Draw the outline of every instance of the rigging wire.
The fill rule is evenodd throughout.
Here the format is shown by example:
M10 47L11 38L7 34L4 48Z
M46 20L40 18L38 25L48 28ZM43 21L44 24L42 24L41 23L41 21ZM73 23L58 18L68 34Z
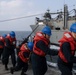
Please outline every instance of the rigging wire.
M3 22L15 20L26 18L36 16L44 14L42 13L40 14L38 14L27 16L15 18L10 19L0 20L0 22Z
M38 14L27 16L14 18L10 19L0 20L0 22L3 22L15 20L26 18L36 16L44 14L45 13L41 13L39 14ZM59 14L63 12L56 12L54 13L49 13L54 15L55 14Z

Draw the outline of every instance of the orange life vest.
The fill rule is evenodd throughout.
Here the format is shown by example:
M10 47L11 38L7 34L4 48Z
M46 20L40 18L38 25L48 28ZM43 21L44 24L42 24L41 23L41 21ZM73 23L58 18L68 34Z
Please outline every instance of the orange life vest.
M16 45L16 38L12 38L10 37L12 36L8 35L7 34L6 39L9 39L11 45L17 46ZM6 42L5 45L6 47Z
M23 53L25 52L30 54L30 50L27 49L25 45L26 44L23 44L20 49L20 51L18 55L21 59L23 62L27 63L29 59L29 57L27 58L24 57Z
M68 63L68 62L65 57L61 49L63 43L65 42L69 42L71 47L71 54L74 55L75 53L76 46L76 42L75 42L73 37L72 36L70 32L65 32L62 38L59 40L60 46L59 54L58 54L61 59L65 62Z
M0 37L0 41L4 44L5 43L5 39L1 36ZM4 48L4 45L0 45L0 48Z
M45 52L44 52L40 49L36 47L36 43L41 40L44 42L45 42L46 45L49 46L49 42L51 42L45 38L41 32L36 33L36 36L34 38L34 43L33 52L38 55L41 56L45 56L46 55Z

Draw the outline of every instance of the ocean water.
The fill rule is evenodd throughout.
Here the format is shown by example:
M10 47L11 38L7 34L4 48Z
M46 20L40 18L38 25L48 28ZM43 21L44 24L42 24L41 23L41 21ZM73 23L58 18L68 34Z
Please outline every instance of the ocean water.
M20 40L20 42L24 40L23 39L28 37L30 35L35 35L33 34L32 34L31 33L33 32L31 31L15 31L17 41L18 40ZM0 35L6 34L10 33L10 31L0 31Z
M28 36L32 31L15 31L17 40L20 40ZM0 35L6 34L10 33L10 31L0 31Z

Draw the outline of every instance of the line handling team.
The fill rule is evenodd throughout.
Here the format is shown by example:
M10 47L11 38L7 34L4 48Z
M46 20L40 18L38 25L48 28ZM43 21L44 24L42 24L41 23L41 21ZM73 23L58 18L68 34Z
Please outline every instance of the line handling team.
M50 27L46 25L41 31L37 32L33 38L33 41L28 41L28 40L20 45L20 47L16 47L17 40L16 39L16 35L14 31L11 31L10 33L2 35L1 37L0 35L0 61L1 59L3 66L4 64L5 70L9 70L10 70L11 75L12 74L17 71L20 71L21 69L21 74L19 75L27 75L26 73L28 69L28 66L29 60L32 65L33 75L47 75L45 74L48 68L47 67L46 59L46 55L58 56L57 63L58 69L60 70L61 74L62 75L73 75L72 73L73 67L73 63L76 63L76 58L75 54L76 48L76 23L73 23L71 26L69 31L63 33L63 35L61 39L59 40L58 40L60 47L60 49L59 50L55 49L50 49L50 43L51 39L50 41L52 34L52 32ZM11 65L10 69L8 67L9 60L9 56L11 56L12 66ZM17 50L17 54L16 54L15 55L15 50ZM17 57L15 56L17 55Z

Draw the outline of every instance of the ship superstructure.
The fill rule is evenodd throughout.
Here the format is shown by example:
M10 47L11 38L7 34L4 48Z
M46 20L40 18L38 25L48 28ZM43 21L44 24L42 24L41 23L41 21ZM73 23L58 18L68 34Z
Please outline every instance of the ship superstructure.
M41 31L43 27L46 25L50 26L51 30L52 30L51 42L53 42L53 43L58 43L58 40L62 37L63 34L65 31L68 31L72 23L74 23L76 21L76 9L71 10L74 11L74 13L75 15L74 16L70 16L70 13L71 11L68 11L68 6L66 4L64 5L64 11L61 10L60 12L56 12L56 13L50 13L50 11L48 9L47 12L44 14L44 16L43 16L44 18L43 19L39 19L38 17L36 17L36 22L35 25L30 25L33 31L36 28L36 30L34 31L35 34L37 31ZM51 15L58 15L55 18L52 18L52 16ZM37 26L38 26L38 27ZM36 27L37 27L37 28Z

